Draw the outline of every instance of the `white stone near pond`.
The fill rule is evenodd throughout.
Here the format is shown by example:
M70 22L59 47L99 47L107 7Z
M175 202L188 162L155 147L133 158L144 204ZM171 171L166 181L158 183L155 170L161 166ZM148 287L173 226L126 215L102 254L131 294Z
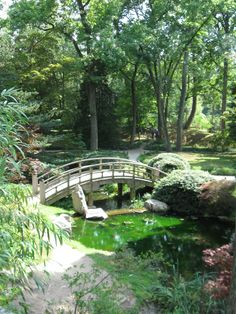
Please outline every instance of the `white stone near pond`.
M72 196L73 206L75 211L81 214L85 214L88 210L88 206L87 205L86 200L82 187L80 185L76 185L74 191L73 189Z
M107 219L108 217L107 212L106 214L102 208L90 207L88 208L86 201L86 199L82 188L80 185L76 185L76 186L73 192L72 193L72 198L74 210L79 213L84 215L86 219Z
M156 212L166 212L169 208L167 204L163 202L153 199L150 199L146 201L145 200L144 207L151 211Z
M60 216L54 218L52 221L57 227L69 233L73 232L72 231L72 227L71 218L69 215L65 214L61 214Z
M87 212L86 210L85 217L87 219L107 219L108 217L107 213L101 208L89 208Z

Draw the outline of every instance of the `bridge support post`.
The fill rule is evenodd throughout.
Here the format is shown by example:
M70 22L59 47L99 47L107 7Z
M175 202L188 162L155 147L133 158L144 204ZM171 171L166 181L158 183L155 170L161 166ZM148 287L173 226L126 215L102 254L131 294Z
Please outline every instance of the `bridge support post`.
M89 192L88 197L88 205L89 207L93 206L93 192Z
M118 183L118 198L121 199L122 199L123 191L123 184L122 183Z
M133 200L135 199L136 191L135 186L130 186L130 199Z
M44 181L40 181L40 203L43 204L45 203L45 185Z
M118 192L117 203L119 209L122 205L123 188L123 184L122 183L118 183Z
M32 173L32 190L33 196L38 194L38 180L37 171L34 169Z

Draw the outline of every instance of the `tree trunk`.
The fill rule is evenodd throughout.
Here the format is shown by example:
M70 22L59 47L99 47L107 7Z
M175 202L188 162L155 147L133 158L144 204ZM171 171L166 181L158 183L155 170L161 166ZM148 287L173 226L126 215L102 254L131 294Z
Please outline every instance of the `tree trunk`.
M161 92L158 86L157 89L157 99L158 105L159 121L160 125L159 126L159 131L162 136L164 143L166 151L169 152L171 151L171 146L169 138L169 136L167 128L166 120L165 120L163 100L161 96Z
M158 126L159 132L161 135L163 139L166 151L171 151L171 146L170 142L169 137L167 126L164 113L164 103L162 96L162 92L160 84L161 83L157 80L156 80L153 74L153 72L150 66L151 65L148 65L148 69L150 76L151 82L153 86L155 93L157 103L158 115Z
M197 98L196 83L196 79L197 78L193 77L193 85L194 83L193 89L192 106L190 114L184 126L184 130L185 130L189 129L190 125L191 125L196 113L197 105Z
M221 111L221 115L223 115L226 110L227 104L227 96L228 78L228 62L227 58L224 58L223 78L223 85L222 94ZM224 118L221 118L221 131L224 131L225 129L225 122Z
M177 151L181 151L182 149L183 126L184 116L184 112L186 99L187 85L188 63L188 53L186 50L184 53L184 58L182 72L182 85L180 98L179 107L178 117L177 124L177 130L176 149Z
M227 314L236 314L236 219L235 222L235 231L233 245L233 251L234 255L233 262L232 279L230 292L228 306L227 310Z
M94 150L98 150L98 127L97 118L96 99L96 87L94 83L93 82L89 82L88 85L88 99L90 114L90 149L94 151Z
M136 83L135 81L137 73L138 68L138 64L136 62L135 66L131 81L131 95L132 113L132 126L131 137L130 141L132 145L133 144L137 133L137 107L136 90Z

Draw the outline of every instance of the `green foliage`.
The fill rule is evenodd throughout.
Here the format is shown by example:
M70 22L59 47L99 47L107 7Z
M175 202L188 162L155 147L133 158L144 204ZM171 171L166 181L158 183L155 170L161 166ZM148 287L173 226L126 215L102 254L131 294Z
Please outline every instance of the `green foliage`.
M228 130L223 130L225 131L218 131L213 134L208 139L208 144L213 147L214 150L220 149L222 152L227 150L231 142L231 139L229 138L229 134Z
M85 265L82 265L79 269L77 269L72 276L65 274L64 277L73 291L75 302L74 313L85 313L98 314L96 313L112 314L137 313L134 308L126 309L121 306L121 299L126 293L125 289L128 287L122 287L118 282L111 278L109 274L103 271L95 266L93 266L89 273L84 271Z
M179 275L174 271L172 276L172 280L168 282L157 283L154 283L153 292L153 296L155 301L159 304L162 309L163 313L173 313L177 314L182 313L191 313L195 314L202 313L221 313L225 308L224 302L220 302L215 300L208 294L202 289L207 282L208 278L200 274L196 274L194 278L188 281Z
M8 160L12 160L12 161L17 159L17 152L23 154L21 147L22 143L20 137L20 132L23 128L21 124L26 122L26 117L23 112L21 107L18 103L14 96L15 89L11 89L7 90L3 90L0 95L0 157L7 156Z
M184 158L179 155L172 153L162 153L153 158L149 161L148 165L152 167L155 167L164 172L168 173L174 170L188 170L190 169L190 165L189 164Z
M121 281L132 289L140 303L141 304L147 301L151 301L153 297L153 285L167 279L168 275L167 271L170 266L168 262L164 261L164 259L161 251L157 253L149 252L145 254L141 255L135 255L133 251L127 248L123 247L122 249L116 252L112 259L112 273L114 277Z
M81 138L81 136L76 136L75 134L71 133L64 133L66 134L51 135L47 136L48 147L46 148L53 150L70 150L68 149L75 150L83 150L86 148L85 145L84 141Z
M185 131L186 140L186 144L192 146L196 147L197 146L208 146L209 144L209 138L213 135L206 130L207 129L192 128L190 129Z
M156 184L153 194L153 198L157 199L166 203L170 206L172 210L189 215L194 214L199 215L200 205L199 200L200 192L200 188L202 184L213 179L207 172L199 171L189 171L175 170L162 179L158 182Z
M18 185L1 185L0 212L0 222L1 226L0 239L0 270L1 274L0 285L0 290L5 292L0 294L6 294L5 298L0 299L0 303L7 303L15 291L16 287L20 290L27 287L28 277L29 272L34 260L38 258L38 256L48 254L51 248L50 242L52 237L57 242L62 242L62 233L56 230L54 226L34 208L27 202L30 194L28 189L24 186Z
M98 150L100 151L90 152L85 152L83 155L83 157L84 159L89 158L109 157L115 157L126 158L128 157L127 152L121 151L103 150Z
M229 114L228 123L229 137L235 144L236 140L236 108L234 108L234 110L233 108Z
M189 156L190 162L192 169L196 170L200 170L207 171L212 174L215 175L230 175L228 176L236 175L236 154L232 152L232 153L226 152L228 153L219 153L215 152L214 154L207 153L203 154L190 154Z
M194 148L185 146L182 154L185 159L189 162L192 169L195 170L201 170L206 171L214 175L236 175L236 153L232 152L227 152L223 153L215 152L204 147ZM146 164L153 158L157 155L152 152L148 153L142 154L139 158L140 161Z
M148 142L145 146L145 150L150 150L157 151L157 152L161 150L163 150L163 146L160 142L156 141L152 141L152 140Z
M136 198L136 199L131 201L131 206L130 204L129 208L138 209L143 208L144 206L144 200L140 197Z
M16 162L18 152L23 155L21 148L24 144L21 139L22 122L25 122L25 116L20 109L20 106L14 97L14 89L2 91L0 100L1 120L0 161L0 223L1 227L0 236L0 288L1 294L6 296L0 299L0 303L7 303L13 294L27 286L27 279L32 263L39 255L48 254L51 247L50 241L52 233L55 241L62 242L62 234L56 232L55 227L36 210L29 201L30 193L28 189L24 186L7 184L8 177L6 172L13 167L20 173L19 165Z
M144 255L135 256L132 251L126 248L119 251L112 257L112 261L106 266L115 278L120 282L131 288L137 297L139 307L142 308L143 305L151 303L155 305L155 311L159 313L191 313L198 314L200 309L204 313L221 313L220 311L224 309L225 304L221 302L212 299L210 295L203 291L204 284L206 284L209 279L209 275L205 276L197 273L193 278L188 279L188 280L180 276L173 266L164 259L161 250L157 253L152 253L150 252Z

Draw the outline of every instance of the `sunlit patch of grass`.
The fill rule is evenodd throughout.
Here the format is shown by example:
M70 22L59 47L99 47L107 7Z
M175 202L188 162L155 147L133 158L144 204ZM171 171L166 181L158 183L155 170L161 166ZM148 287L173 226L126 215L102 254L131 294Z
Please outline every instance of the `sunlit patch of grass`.
M235 153L227 154L219 154L215 153L217 154L197 154L195 159L194 160L190 160L190 163L193 169L197 169L207 171L215 175L236 175L236 155Z
M190 164L192 169L196 170L200 170L207 171L214 175L227 175L236 176L236 153L217 153L219 152L213 153L205 153L185 152L177 153L185 158ZM139 159L142 162L146 164L154 157L160 152L156 153L152 152L147 152L149 153L142 154Z

